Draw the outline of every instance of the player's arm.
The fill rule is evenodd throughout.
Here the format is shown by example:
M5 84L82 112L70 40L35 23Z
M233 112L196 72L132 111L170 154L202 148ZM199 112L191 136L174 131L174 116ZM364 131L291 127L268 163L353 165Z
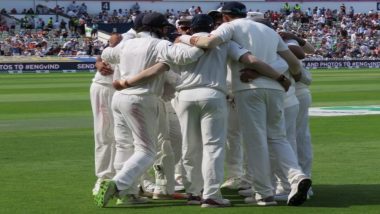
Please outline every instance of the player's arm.
M172 64L181 65L185 65L198 61L199 57L200 57L204 54L203 50L197 47L192 47L187 45L181 44L174 44L170 42L166 41L162 40L164 41L159 42L157 46L157 50L159 50L159 54L158 57L160 61L164 61L169 63Z
M184 43L189 45L193 45L200 48L211 49L209 48L214 48L223 43L231 40L234 31L232 25L224 24L222 24L208 36L192 36L184 35L180 37L180 41Z
M111 64L119 64L120 62L120 55L122 51L122 49L121 45L117 45L114 47L110 47L110 46L106 48L102 51L101 58L102 60L107 62Z
M113 33L109 39L109 48L106 48L106 50L104 50L101 57L99 56L96 57L96 61L95 66L100 73L104 76L113 74L114 71L113 71L111 67L107 61L107 59L112 61L113 60L118 60L113 58L116 58L111 56L115 52L117 52L114 49L120 42L122 40L122 36L120 34L116 33Z
M278 54L288 63L289 67L289 71L290 73L296 81L300 81L299 80L301 77L301 65L297 57L288 49L289 50L282 51L278 51Z
M279 32L280 36L285 40L296 40L297 42L302 48L304 52L304 53L311 54L315 52L315 50L313 46L310 43L303 39L299 37L294 34L287 32ZM298 57L297 54L296 56Z
M245 64L248 68L245 68L240 71L241 73L240 80L247 83L261 75L268 77L275 80L281 84L285 91L289 91L288 90L291 84L291 82L287 77L282 74L279 73L269 65L262 61L257 58L249 53L245 53L247 54L242 55L239 60L240 62Z
M121 90L126 88L131 87L145 83L151 80L156 76L164 72L169 70L170 67L167 64L160 62L134 75L126 77L128 78L126 79L118 80L114 80L113 85L116 90Z
M241 56L239 60L239 62L243 63L244 64L249 68L253 69L254 70L260 74L264 76L266 76L272 79L276 80L282 75L279 73L271 67L271 66L260 60L248 52L247 53Z
M286 43L280 38L277 45L277 53L286 61L289 66L289 71L290 73L296 81L300 81L299 80L301 77L301 66L300 62L296 56L290 51Z
M195 36L183 35L179 37L179 39L181 42L186 44L195 46L199 48L204 48L208 49L210 48L214 48L219 45L223 43L223 40L220 38L216 36L211 35L206 37L207 36Z
M304 46L302 46L303 49L306 54L313 54L315 51L314 47L309 43L310 42L304 41L306 42Z
M305 53L303 49L299 46L295 45L290 45L288 46L291 52L299 59L304 59L305 57Z
M105 76L110 75L114 72L113 71L110 65L102 60L100 56L97 56L96 59L95 66L98 72L102 73L101 74Z

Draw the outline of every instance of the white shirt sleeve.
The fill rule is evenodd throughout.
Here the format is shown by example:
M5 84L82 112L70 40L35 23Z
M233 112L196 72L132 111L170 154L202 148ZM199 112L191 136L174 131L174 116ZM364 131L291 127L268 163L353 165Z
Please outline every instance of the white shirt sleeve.
M250 52L242 46L232 40L228 42L228 54L229 58L230 58L236 61L239 61L240 57L248 52Z
M212 31L211 34L220 38L224 42L230 41L232 39L234 31L233 26L232 24L228 23L223 23L223 24L219 26L216 30Z
M121 78L120 70L119 65L115 65L113 64L112 63L114 72L113 75L113 80L117 80Z
M130 30L123 34L122 33L123 40L127 40L131 39L136 38L137 34L135 30L132 28Z
M108 47L103 50L101 55L101 59L111 64L119 64L120 62L120 55L122 50L120 45L115 46L117 47L111 48L113 47Z
M159 61L169 64L173 64L184 65L192 63L197 61L199 57L203 55L204 53L205 52L201 49L196 47L191 47L187 45L182 44L174 44L168 41L162 40L157 45L157 49L159 52Z
M288 50L288 46L282 39L278 34L279 40L277 48L277 51L284 51Z
M288 46L291 45L296 46L300 46L298 42L296 40L292 39L291 40L287 40L286 42Z

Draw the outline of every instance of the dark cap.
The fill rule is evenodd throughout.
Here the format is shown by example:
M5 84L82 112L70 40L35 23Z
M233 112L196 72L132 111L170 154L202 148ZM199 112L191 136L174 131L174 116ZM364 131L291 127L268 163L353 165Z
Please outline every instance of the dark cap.
M193 17L191 16L183 16L178 20L178 24L179 26L183 25L185 26L189 26L191 25L191 21Z
M235 1L231 1L233 2L227 2L223 5L222 10L221 12L223 13L235 15L246 15L247 13L246 7L243 3Z
M141 13L139 14L138 14L134 20L134 21L133 25L134 23L133 29L137 30L138 29L141 27L142 27L143 24L142 23L143 18L145 14Z
M206 14L198 14L194 16L191 22L191 28L204 27L212 27L214 22L213 21L212 17Z
M218 16L216 15L221 14L221 12L217 10L212 10L207 13L207 14L211 16Z
M163 14L155 12L151 13L145 14L142 20L142 25L153 27L157 27L160 28L166 26L170 26L170 24L167 20Z

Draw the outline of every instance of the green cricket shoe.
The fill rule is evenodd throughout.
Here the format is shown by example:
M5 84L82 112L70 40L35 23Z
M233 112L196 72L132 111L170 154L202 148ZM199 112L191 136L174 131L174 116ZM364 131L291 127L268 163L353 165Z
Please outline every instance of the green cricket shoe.
M117 192L117 188L115 182L111 180L107 179L101 182L99 191L98 192L95 196L94 199L96 206L101 207L105 207L111 199L115 196Z

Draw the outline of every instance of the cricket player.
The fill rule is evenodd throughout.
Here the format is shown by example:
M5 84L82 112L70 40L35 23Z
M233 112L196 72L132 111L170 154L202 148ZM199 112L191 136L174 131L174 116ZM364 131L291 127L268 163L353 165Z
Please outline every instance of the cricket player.
M309 89L312 79L310 72L304 67L302 67L302 76L300 81L296 82L295 87L296 90L295 93L299 102L299 111L296 120L296 143L297 141L296 149L298 157L298 161L300 166L303 171L307 176L311 177L311 172L313 155L311 141L311 137L309 125L309 119L308 110L311 104L311 94ZM285 32L280 32L281 37L287 42L289 48L300 60L305 57L305 53L310 54L314 53L314 49L311 44L299 37L291 33ZM308 193L308 197L311 197L313 194L311 187Z
M224 145L226 140L227 126L227 108L226 101L227 89L226 78L227 72L226 61L229 59L242 62L247 66L264 73L266 72L273 76L279 75L271 67L257 59L240 46L233 42L228 42L214 49L210 49L198 62L184 66L173 66L173 69L181 74L181 82L176 88L179 92L175 101L175 108L180 121L183 138L183 162L186 173L186 183L185 181L186 192L189 193L188 204L201 204L201 199L200 195L203 186L202 203L202 207L223 207L230 206L229 200L223 198L219 190L220 185L223 180L223 173ZM208 36L213 22L210 16L204 15L196 15L192 21L192 30L198 35ZM138 77L143 77L149 79L154 72L154 68L160 66L158 64L127 79L121 84L126 86L136 84ZM185 44L177 44L182 46Z
M116 138L116 153L114 159L114 166L116 173L120 171L125 161L133 154L134 148L133 142L132 133L129 127L125 124L116 124L116 126L122 126L114 131L118 132L122 130L123 134L115 133L115 136L120 138ZM142 195L151 197L155 187L154 179L147 171L141 178L139 182L141 193ZM145 14L139 13L134 20L133 27L127 32L122 34L122 41L118 44L122 49L124 46L124 42L137 36L136 30L142 27L142 19ZM109 66L109 64L103 61L96 61L96 67L105 75L113 74L114 70ZM123 199L118 199L116 202L117 205L124 205ZM118 136L127 136L129 137L121 138ZM128 200L127 203L131 203ZM120 77L120 74L117 76Z
M311 185L311 179L302 172L299 166L294 152L286 138L284 119L283 113L284 109L283 103L284 89L275 81L265 77L260 77L248 83L241 83L239 75L237 71L241 70L244 66L237 64L231 64L232 76L232 87L235 94L235 99L238 109L239 117L243 135L243 140L246 146L248 166L253 173L253 188L255 192L254 197L249 197L245 199L246 203L261 205L275 205L274 194L274 188L272 182L270 157L270 153L275 155L279 167L287 176L292 186L292 190L288 198L287 205L296 206L305 202L307 197L307 193ZM289 50L278 34L273 30L262 24L254 22L245 18L247 13L245 5L239 2L227 2L222 8L222 14L225 22L208 37L181 37L181 41L195 45L199 47L206 48L214 47L224 42L234 40L250 51L254 56L272 66L278 71L284 72L288 69L297 81L300 77L300 64L296 57ZM277 57L277 53L286 61L289 67L285 64ZM285 77L281 76L280 81Z
M112 178L115 174L114 164L115 152L114 123L111 106L113 94L114 94L115 90L112 86L113 79L119 79L118 65L112 65L115 71L112 75L105 75L101 74L101 71L96 72L95 76L92 81L90 89L90 98L94 121L95 158L95 173L98 178L93 189L93 195L97 194L99 190L100 184L103 180ZM113 34L110 38L109 43L111 47L115 47L121 40L121 36L118 34ZM102 59L99 58L98 61Z
M99 193L95 197L96 206L102 207L106 206L110 199L115 196L129 200L134 200L138 197L133 185L148 168L151 167L156 158L157 151L156 147L158 138L159 96L161 97L164 80L162 74L151 81L141 85L124 89L115 94L112 105L116 124L124 124L131 128L133 138L134 152L123 165L122 170L115 175L111 180L105 180L101 184ZM138 30L137 38L131 39L126 41L122 49L117 46L113 49L103 50L102 57L112 63L120 63L120 71L122 80L129 75L135 74L144 69L153 65L160 60L171 63L180 64L187 64L195 61L205 52L198 48L182 48L162 39L165 26L169 25L165 17L159 13L152 13L144 15L142 22L143 26ZM122 131L118 132L123 135Z
M157 146L159 149L156 162L153 168L155 172L155 181L148 171L144 173L139 182L140 184L140 194L151 197L155 199L169 198L173 192L171 190L174 183L171 178L173 165L174 164L172 159L173 153L170 145L168 145L168 138L166 134L162 134L167 132L166 126L162 125L159 133L158 144ZM116 152L114 164L116 172L120 171L125 161L133 154L134 148L132 134L130 128L125 124L121 124L121 127L115 131L123 131L124 134L116 133L116 136L129 136L125 138L118 138L116 141ZM123 34L120 48L124 48L124 42L130 39L136 38L138 29L142 26L142 21L144 14L139 13L134 20L134 26L127 32ZM167 123L165 109L160 104L160 112L164 112L159 117L161 123ZM119 198L116 203L118 205L124 205L123 199ZM127 199L126 204L131 203Z

